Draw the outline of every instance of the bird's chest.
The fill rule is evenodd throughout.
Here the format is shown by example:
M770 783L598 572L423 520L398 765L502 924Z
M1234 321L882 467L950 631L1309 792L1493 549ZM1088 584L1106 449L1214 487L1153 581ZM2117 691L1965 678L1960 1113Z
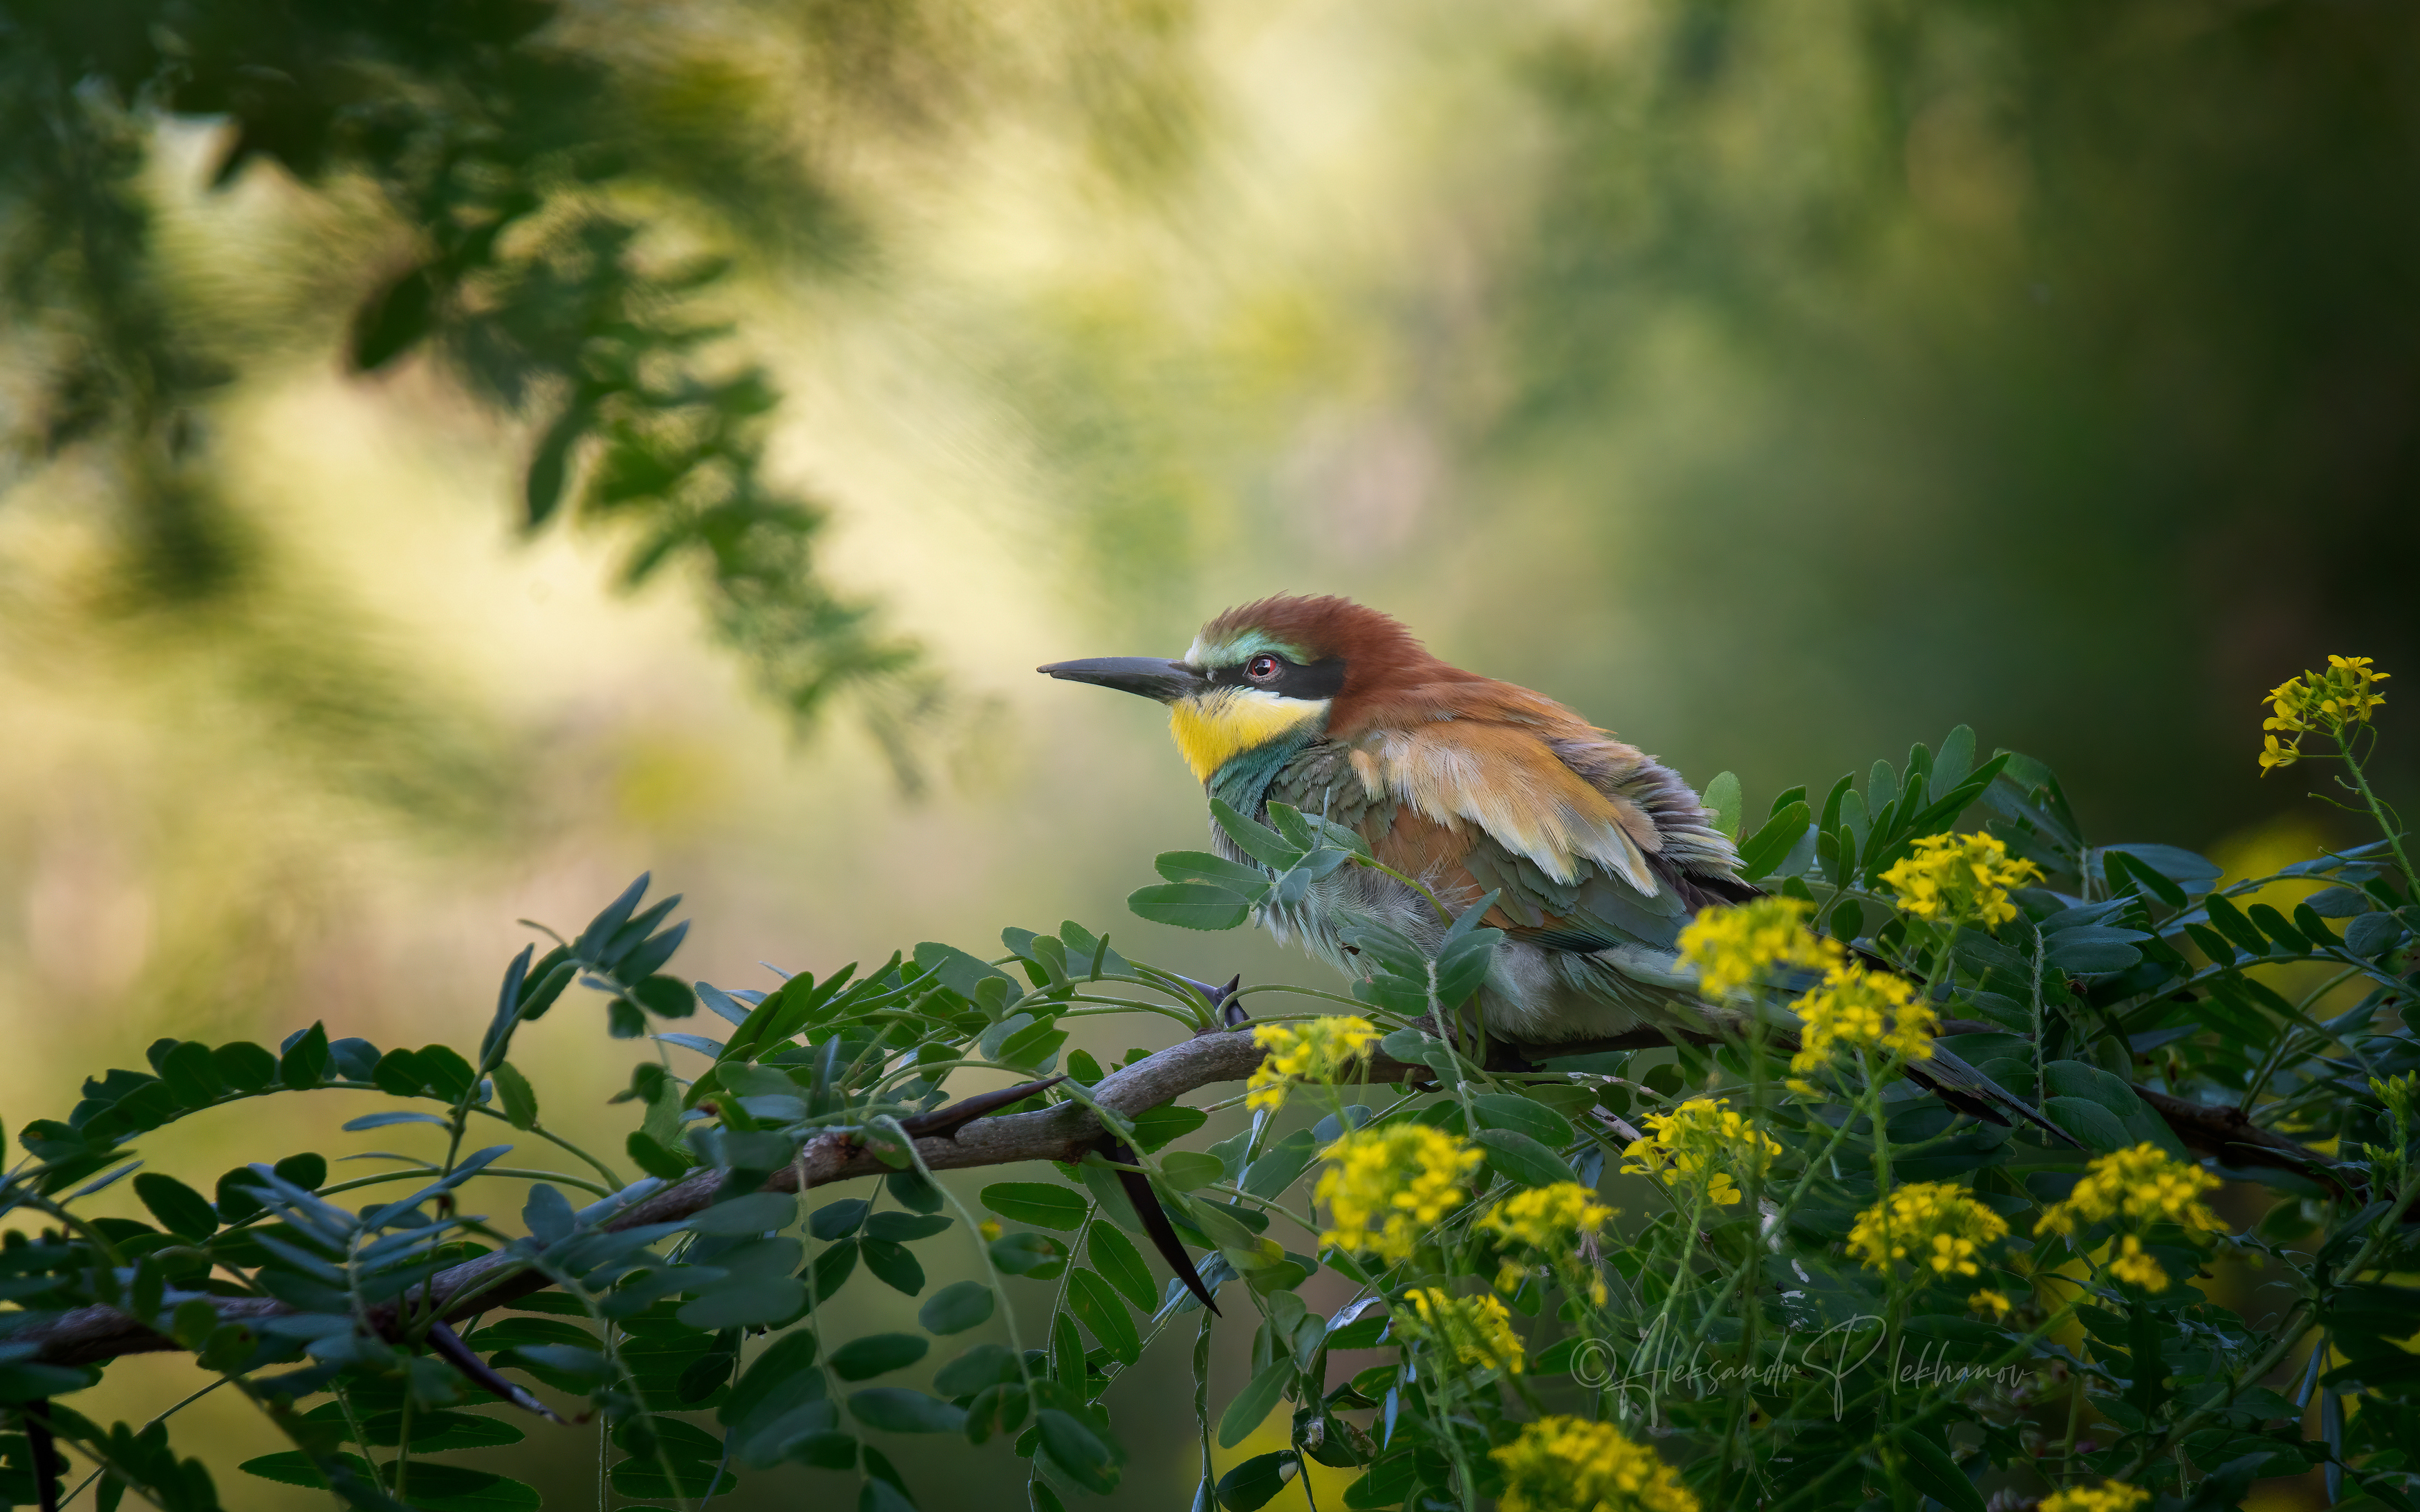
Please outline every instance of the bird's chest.
M1298 944L1352 977L1365 976L1347 937L1358 924L1382 923L1418 941L1431 943L1444 927L1418 893L1393 878L1348 862L1325 874L1281 887L1279 897L1256 911L1255 919L1283 943ZM1211 794L1242 813L1266 824L1266 807L1272 800L1369 835L1383 828L1393 813L1392 801L1372 795L1352 770L1345 748L1318 740L1256 770L1240 762L1221 770L1210 785ZM1241 850L1215 822L1211 826L1215 850L1226 859L1269 871Z

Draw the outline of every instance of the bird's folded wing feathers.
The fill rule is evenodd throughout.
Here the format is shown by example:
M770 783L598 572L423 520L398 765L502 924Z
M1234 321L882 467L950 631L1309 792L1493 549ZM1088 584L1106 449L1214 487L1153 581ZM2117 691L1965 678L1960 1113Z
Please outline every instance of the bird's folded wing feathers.
M1409 730L1381 730L1355 743L1348 757L1369 797L1391 797L1398 806L1396 828L1401 829L1404 811L1451 830L1471 825L1557 885L1579 884L1589 864L1621 879L1643 897L1655 897L1661 888L1647 857L1664 845L1654 821L1635 801L1601 791L1576 773L1535 730L1510 724L1453 719Z

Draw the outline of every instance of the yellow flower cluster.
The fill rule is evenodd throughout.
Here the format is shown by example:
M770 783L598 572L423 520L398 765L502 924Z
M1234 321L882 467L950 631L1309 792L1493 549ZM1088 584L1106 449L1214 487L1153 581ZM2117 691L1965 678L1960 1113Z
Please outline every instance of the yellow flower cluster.
M2391 674L2375 671L2371 658L2332 656L2326 672L2303 672L2265 694L2273 713L2262 725L2268 733L2258 763L2263 776L2271 769L2292 764L2301 758L2300 736L2317 728L2340 740L2350 727L2366 722L2385 699L2372 690L2377 683L2389 680ZM2289 737L2281 743L2277 732Z
M1698 1512L1699 1502L1651 1449L1627 1438L1614 1426L1564 1416L1548 1416L1525 1426L1517 1441L1490 1454L1503 1468L1506 1482L1498 1504L1503 1512Z
M2109 1481L2097 1488L2074 1488L2056 1492L2039 1503L2039 1512L2137 1512L2152 1500L2148 1490L2116 1481Z
M1509 1311L1496 1296L1484 1294L1458 1300L1440 1288L1415 1288L1404 1295L1413 1309L1408 1330L1441 1348L1450 1349L1460 1363L1482 1369L1500 1369L1511 1375L1522 1373L1525 1355L1523 1344L1512 1329Z
M1789 967L1824 969L1843 958L1838 942L1812 933L1804 927L1810 906L1801 900L1769 896L1736 905L1702 909L1678 937L1680 962L1698 970L1701 996L1718 1001L1733 990L1757 986L1775 969Z
M2195 1165L2174 1159L2154 1143L2147 1143L2094 1159L2067 1199L2047 1209L2035 1232L2071 1235L2096 1223L2112 1223L2134 1232L2124 1233L2109 1270L2117 1276L2154 1293L2168 1287L2166 1272L2143 1247L2138 1231L2152 1223L2170 1222L2189 1229L2221 1231L2225 1226L2200 1199L2202 1194L2222 1184L2219 1179Z
M1970 1310L1979 1313L1988 1312L1994 1320L2004 1318L2014 1309L2014 1303L2005 1294L1997 1289L1980 1289L1967 1297L1967 1304Z
M1819 987L1807 994L1796 1006L1802 1023L1801 1048L1791 1061L1791 1072L1800 1077L1829 1063L1836 1050L1876 1050L1894 1059L1920 1060L1931 1057L1939 1023L1930 1007L1915 1002L1914 985L1894 975L1873 972L1853 962L1834 967ZM1793 1079L1793 1089L1811 1092L1813 1088Z
M1480 1227L1497 1236L1501 1244L1526 1246L1547 1256L1575 1292L1584 1292L1600 1306L1608 1296L1604 1280L1581 1252L1582 1240L1593 1236L1618 1211L1599 1203L1592 1188L1575 1182L1558 1182L1522 1191L1492 1207L1480 1220ZM1509 1257L1500 1264L1495 1288L1509 1295L1516 1291L1529 1272Z
M1703 1182L1707 1200L1717 1205L1732 1205L1743 1200L1733 1178L1760 1169L1766 1161L1782 1153L1781 1147L1722 1100L1698 1098L1683 1103L1671 1113L1647 1117L1648 1135L1631 1143L1623 1151L1622 1174L1656 1175L1668 1164L1686 1182Z
M1567 1255L1575 1250L1582 1237L1595 1233L1617 1211L1598 1203L1594 1190L1575 1182L1565 1181L1524 1190L1495 1205L1480 1219L1480 1226L1504 1242L1524 1244L1552 1255Z
M1916 840L1913 854L1896 862L1880 879L1899 896L1900 909L1916 917L1945 923L1968 923L1989 928L2014 918L2018 910L2008 895L2010 888L2043 877L2039 866L2028 860L2009 858L2003 841L1987 834L1947 833Z
M1462 1180L1482 1161L1483 1151L1428 1125L1402 1121L1348 1133L1321 1152L1327 1165L1316 1184L1315 1198L1328 1206L1332 1227L1320 1235L1322 1244L1335 1244L1355 1255L1373 1255L1392 1264L1411 1257L1427 1233L1466 1199Z
M1853 1227L1847 1248L1869 1268L1886 1271L1898 1260L1906 1260L1939 1276L1978 1274L1977 1257L1983 1247L2008 1233L2008 1222L1952 1182L1905 1184L1859 1215Z
M1248 1080L1248 1106L1255 1110L1281 1108L1289 1084L1297 1081L1333 1083L1379 1039L1378 1031L1368 1022L1357 1016L1340 1015L1314 1019L1299 1024L1267 1024L1255 1026L1252 1039L1268 1053Z

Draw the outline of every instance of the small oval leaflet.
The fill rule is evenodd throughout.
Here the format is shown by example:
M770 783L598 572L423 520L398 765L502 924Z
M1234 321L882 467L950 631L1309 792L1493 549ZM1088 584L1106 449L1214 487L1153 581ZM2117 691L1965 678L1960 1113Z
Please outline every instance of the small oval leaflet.
M831 1351L829 1362L834 1373L846 1381L861 1381L915 1364L928 1352L931 1343L922 1335L892 1333L869 1335L849 1341Z
M1249 916L1249 901L1223 887L1199 883L1178 883L1151 886L1137 890L1128 897L1128 909L1145 920L1202 931L1223 931L1240 927Z
M988 1287L977 1281L966 1280L954 1283L939 1291L919 1310L919 1322L930 1333L940 1335L955 1335L977 1326L992 1317L996 1304L994 1295Z
M1011 1221L1072 1231L1082 1223L1090 1208L1086 1199L1065 1188L1038 1182L1001 1182L984 1187L979 1197L985 1207Z
M1481 1129L1472 1134L1473 1141L1485 1148L1487 1164L1498 1173L1526 1185L1542 1186L1576 1180L1568 1165L1548 1148L1528 1134L1506 1129Z
M908 1388L879 1387L860 1391L850 1396L848 1403L850 1413L868 1427L886 1431L905 1433L955 1433L963 1428L966 1413L953 1404Z
M797 1219L797 1198L786 1193L756 1192L721 1202L701 1211L688 1222L691 1231L704 1235L729 1236L762 1233L785 1227Z

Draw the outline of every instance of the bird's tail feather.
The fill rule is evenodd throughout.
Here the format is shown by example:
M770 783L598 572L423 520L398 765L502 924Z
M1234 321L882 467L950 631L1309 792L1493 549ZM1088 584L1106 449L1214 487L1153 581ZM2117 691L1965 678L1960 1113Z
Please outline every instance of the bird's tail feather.
M2040 1129L2055 1143L2081 1149L2081 1144L2029 1103L1935 1041L1931 1057L1905 1063L1908 1077L1960 1111L1996 1123L2024 1122ZM1637 948L1604 951L1599 957L1634 980L1687 994L1687 1008L1716 1031L1745 1032L1750 1014L1760 1011L1746 994L1735 994L1732 1002L1718 1007L1696 998L1697 972L1668 952ZM1799 1025L1794 1012L1764 1011L1792 1050ZM1785 992L1803 993L1819 984L1820 977L1801 971L1776 984Z

